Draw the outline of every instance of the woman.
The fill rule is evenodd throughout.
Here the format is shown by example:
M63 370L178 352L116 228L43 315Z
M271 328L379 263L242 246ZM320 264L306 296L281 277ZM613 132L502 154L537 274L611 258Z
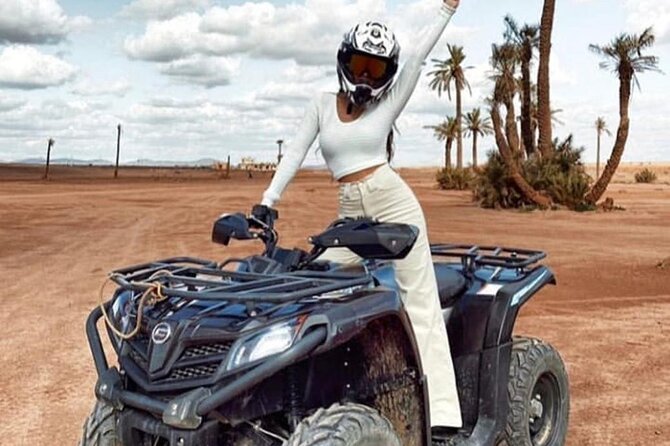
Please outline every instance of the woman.
M400 49L393 34L382 24L375 22L361 23L346 34L338 52L337 63L340 90L337 94L325 93L317 95L308 107L303 122L289 149L279 165L270 186L263 195L262 204L270 207L274 206L302 163L309 148L318 135L322 153L331 172L340 184L339 209L340 217L370 217L383 221L406 223L417 226L421 232L417 241L407 258L395 262L396 277L402 298L412 323L428 384L432 427L461 427L461 416L446 329L442 316L423 212L412 191L389 165L392 154L393 124L409 99L417 84L424 61L440 37L459 4L459 0L443 0L438 18L426 29L413 55L409 57L394 83ZM349 250L329 250L322 258L344 263L358 260Z

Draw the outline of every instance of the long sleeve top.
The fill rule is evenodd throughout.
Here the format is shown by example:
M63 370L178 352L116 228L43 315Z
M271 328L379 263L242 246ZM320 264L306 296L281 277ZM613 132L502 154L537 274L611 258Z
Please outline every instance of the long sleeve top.
M318 136L322 154L328 167L336 180L350 174L386 162L386 141L393 124L403 109L414 91L419 79L423 63L439 39L455 11L443 4L435 21L424 30L417 46L400 71L393 85L380 101L371 105L355 120L348 122L342 122L337 113L337 95L333 93L320 93L314 97L307 107L299 129L278 166L271 183L263 195L262 204L272 207L279 201L283 192L302 164L310 147Z

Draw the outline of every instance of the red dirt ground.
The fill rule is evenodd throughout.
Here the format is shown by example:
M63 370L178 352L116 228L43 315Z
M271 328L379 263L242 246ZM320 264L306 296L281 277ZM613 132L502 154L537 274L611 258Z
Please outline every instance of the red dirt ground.
M107 272L121 266L174 255L190 255L218 259L253 251L256 246L239 242L227 249L209 242L212 221L223 211L246 211L258 200L270 177L263 173L248 181L242 172L225 181L209 170L123 169L119 180L112 181L110 169L52 167L50 182L39 181L41 169L0 166L0 274L3 290L0 298L0 443L12 445L75 445L92 404L95 374L84 332L85 317L98 302L98 290ZM469 194L435 190L432 170L401 170L423 204L433 241L500 245L542 249L548 252L547 264L555 271L559 284L540 293L523 311L516 332L543 338L557 347L566 361L571 381L571 414L568 445L670 445L670 264L664 269L655 266L670 256L670 185L611 184L607 194L627 210L609 213L486 211L471 203ZM336 215L336 189L325 172L302 172L287 192L280 209L279 229L285 245L306 246L305 237L320 230Z

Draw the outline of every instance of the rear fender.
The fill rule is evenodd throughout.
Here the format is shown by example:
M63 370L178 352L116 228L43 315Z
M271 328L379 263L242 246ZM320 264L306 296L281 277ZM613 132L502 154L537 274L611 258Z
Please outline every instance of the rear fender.
M511 341L513 328L520 309L528 300L542 288L549 284L556 284L555 276L551 270L544 266L539 266L533 270L522 280L503 286L497 293L488 318L484 348L491 348L505 343Z

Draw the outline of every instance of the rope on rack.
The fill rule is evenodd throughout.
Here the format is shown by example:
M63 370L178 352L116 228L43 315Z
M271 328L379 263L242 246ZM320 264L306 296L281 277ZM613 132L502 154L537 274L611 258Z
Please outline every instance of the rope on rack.
M167 276L172 276L171 272L167 270L159 270L150 276L148 281L152 281L144 292L140 298L137 310L137 315L135 327L131 332L125 333L115 327L105 308L104 299L104 290L106 286L116 276L111 273L101 286L99 295L100 305L104 318L106 324L115 335L124 340L132 339L139 331L141 327L141 321L143 314L143 309L145 305L154 305L168 298L163 292L163 284L154 279ZM131 282L133 285L137 282Z

